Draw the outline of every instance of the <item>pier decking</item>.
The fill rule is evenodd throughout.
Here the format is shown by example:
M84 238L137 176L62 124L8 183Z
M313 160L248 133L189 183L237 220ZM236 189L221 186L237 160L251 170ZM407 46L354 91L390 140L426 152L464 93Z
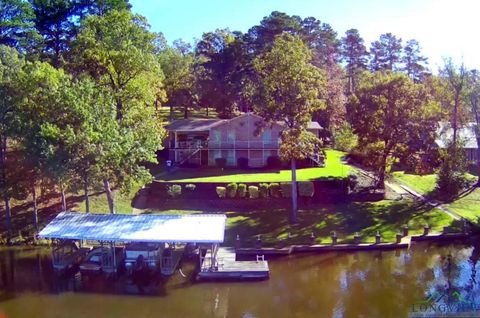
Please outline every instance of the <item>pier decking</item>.
M243 279L247 280L252 279L269 279L269 269L268 262L263 259L263 257L258 257L256 261L237 261L236 256L235 249L230 247L219 247L213 250L213 256L212 253L212 249L208 249L204 258L202 258L201 269L196 279L203 280L214 280Z

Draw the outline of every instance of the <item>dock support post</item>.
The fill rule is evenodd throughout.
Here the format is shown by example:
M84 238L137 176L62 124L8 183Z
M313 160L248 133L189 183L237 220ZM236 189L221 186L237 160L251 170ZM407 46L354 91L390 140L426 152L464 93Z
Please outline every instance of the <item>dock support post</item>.
M235 247L237 249L241 248L240 247L240 238L238 234L237 234L236 238Z
M116 273L117 271L116 255L115 248L115 242L112 242L111 244L111 248L113 256L113 272Z
M401 233L397 233L396 236L396 244L400 244L401 242L402 237L403 237Z
M407 224L406 224L403 229L403 236L408 236L409 232L409 228Z
M377 231L375 237L375 244L377 244L381 243L381 236L379 232L380 231Z
M316 241L315 235L314 232L311 232L310 239L310 245L315 245Z

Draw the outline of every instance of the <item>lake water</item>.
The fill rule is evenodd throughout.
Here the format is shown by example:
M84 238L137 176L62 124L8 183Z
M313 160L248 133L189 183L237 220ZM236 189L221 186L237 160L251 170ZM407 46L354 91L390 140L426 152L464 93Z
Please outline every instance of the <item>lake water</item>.
M48 248L0 249L0 317L59 317L63 318L90 317L308 317L402 317L434 310L455 310L454 306L463 310L480 310L479 264L480 246L458 245L442 245L414 244L407 250L380 252L335 253L312 255L298 255L270 260L271 280L255 282L194 283L178 274L148 291L148 295L138 295L138 287L94 279L89 281L80 279L80 275L68 280L56 280L51 267L50 252ZM191 268L183 268L188 273Z

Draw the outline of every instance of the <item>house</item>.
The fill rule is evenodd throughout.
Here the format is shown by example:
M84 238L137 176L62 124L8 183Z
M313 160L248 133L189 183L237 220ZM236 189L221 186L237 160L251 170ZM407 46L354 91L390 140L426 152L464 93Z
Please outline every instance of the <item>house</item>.
M284 128L284 124L279 122L263 129L261 134L257 134L257 128L264 123L263 118L252 113L245 113L237 117L230 119L183 119L174 121L165 127L169 131L166 146L169 153L169 159L178 164L190 164L202 166L215 166L217 158L225 158L227 166L233 167L238 165L239 158L247 158L249 167L265 167L269 156L278 156L280 135ZM309 122L308 130L318 136L321 126L316 122Z
M457 131L457 139L461 142L463 147L465 151L466 157L468 163L477 163L478 157L478 147L475 130L476 128L476 123L471 122L461 126ZM440 123L437 133L438 138L436 139L436 143L439 148L444 149L448 146L448 142L451 142L453 139L453 130L450 124Z

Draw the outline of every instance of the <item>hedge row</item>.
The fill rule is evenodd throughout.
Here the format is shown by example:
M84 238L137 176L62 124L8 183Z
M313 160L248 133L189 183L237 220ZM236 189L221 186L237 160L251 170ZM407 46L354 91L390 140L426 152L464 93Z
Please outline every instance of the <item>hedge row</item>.
M220 186L216 187L216 192L219 198L250 198L254 199L259 198L266 198L270 197L275 198L290 198L292 193L292 183L261 183L257 186L248 186L245 184L230 183L225 187ZM314 183L309 181L307 182L298 182L298 192L301 197L313 197L314 193Z

